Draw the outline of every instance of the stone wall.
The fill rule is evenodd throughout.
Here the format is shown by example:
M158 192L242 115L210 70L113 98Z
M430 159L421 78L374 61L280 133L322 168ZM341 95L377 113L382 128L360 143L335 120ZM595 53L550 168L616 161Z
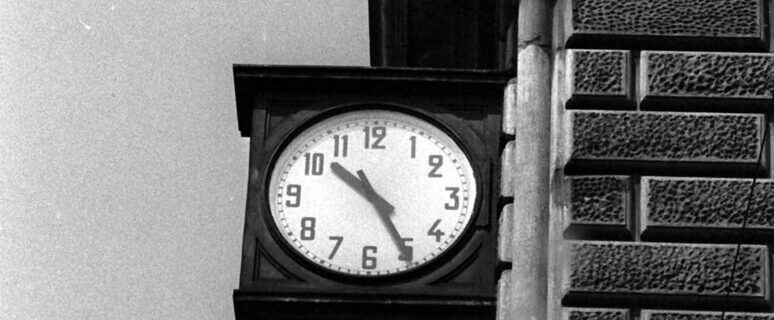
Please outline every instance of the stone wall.
M771 178L770 114L774 112L774 58L769 41L770 0L558 0L554 12L553 151L548 267L548 319L622 319L663 320L758 319L774 319L772 296L772 249L774 245L774 182ZM518 223L519 208L504 206L501 228ZM501 260L510 261L520 250L509 247L508 234L501 234ZM517 310L502 310L499 319L519 319ZM511 296L507 282L501 288L501 296ZM504 184L519 185L504 172ZM504 160L504 171L520 169ZM519 152L519 145L506 147L508 152ZM504 196L519 198L518 192ZM521 107L506 104L506 109Z

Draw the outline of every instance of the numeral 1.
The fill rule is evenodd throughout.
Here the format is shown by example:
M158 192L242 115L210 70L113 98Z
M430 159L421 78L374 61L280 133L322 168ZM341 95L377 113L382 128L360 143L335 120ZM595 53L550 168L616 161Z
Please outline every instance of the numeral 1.
M409 139L411 143L411 157L412 159L416 157L416 136L411 136Z

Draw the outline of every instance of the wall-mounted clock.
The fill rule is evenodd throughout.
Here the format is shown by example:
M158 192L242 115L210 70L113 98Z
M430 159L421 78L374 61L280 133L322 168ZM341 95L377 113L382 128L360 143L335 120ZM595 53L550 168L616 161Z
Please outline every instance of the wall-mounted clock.
M410 272L439 257L457 243L472 221L477 192L475 174L466 154L453 138L436 126L418 118L399 112L375 109L366 109L339 114L318 122L290 141L274 164L268 189L272 220L287 245L309 261L328 270L346 275L376 277Z
M237 319L292 319L424 319L428 312L450 319L488 319L494 317L496 273L495 245L497 213L502 91L510 75L498 72L357 68L235 66L238 114L242 135L251 137L250 168L240 288L234 294Z

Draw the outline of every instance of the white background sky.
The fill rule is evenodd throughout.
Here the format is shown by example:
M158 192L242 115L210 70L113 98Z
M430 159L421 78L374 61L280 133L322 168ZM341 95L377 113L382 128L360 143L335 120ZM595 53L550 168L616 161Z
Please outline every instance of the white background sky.
M0 1L0 319L233 319L232 289L237 289L247 181L248 141L238 135L231 64L235 63L278 64L368 65L367 1L360 0L317 0L187 1Z

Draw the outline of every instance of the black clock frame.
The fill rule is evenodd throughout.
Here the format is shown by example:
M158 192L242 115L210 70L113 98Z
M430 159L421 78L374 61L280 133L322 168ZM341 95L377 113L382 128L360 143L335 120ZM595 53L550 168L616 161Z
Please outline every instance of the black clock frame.
M492 319L494 315L497 276L496 243L499 185L500 126L503 89L511 75L502 72L416 69L238 66L234 67L239 123L242 135L250 137L250 166L240 285L234 296L237 319L259 318L264 319L414 319L427 318L429 312L445 319ZM380 277L357 277L330 271L309 261L292 250L278 233L270 214L266 191L273 163L289 141L305 129L322 119L344 112L363 109L381 109L402 112L430 122L448 133L468 156L477 179L478 198L474 207L474 220L455 244L439 257L411 271Z

